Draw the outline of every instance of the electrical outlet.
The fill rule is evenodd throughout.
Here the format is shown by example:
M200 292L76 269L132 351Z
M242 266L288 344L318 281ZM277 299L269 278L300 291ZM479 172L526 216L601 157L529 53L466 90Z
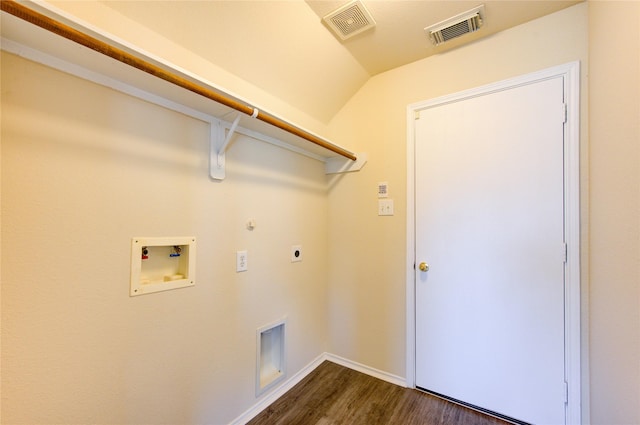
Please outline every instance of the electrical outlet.
M248 254L246 250L242 250L244 251L237 251L236 254L236 271L239 272L247 271L248 269Z
M302 260L302 246L300 245L294 245L293 247L292 245L291 258L291 262L301 262Z

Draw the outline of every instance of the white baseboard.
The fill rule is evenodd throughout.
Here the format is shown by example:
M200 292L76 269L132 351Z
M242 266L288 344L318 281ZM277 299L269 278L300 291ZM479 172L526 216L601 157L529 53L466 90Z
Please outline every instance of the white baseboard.
M291 377L285 381L279 386L275 388L249 409L232 421L229 425L243 425L252 419L292 388L309 374L323 362L327 359L324 353L323 353Z
M405 378L382 371L335 355L328 353L324 353L325 359L354 370L402 387L407 387L407 382Z
M256 416L297 384L326 360L391 383L399 386L406 387L407 385L406 379L341 357L326 352L320 355L290 378L274 389L268 394L245 412L232 421L229 425L244 425Z

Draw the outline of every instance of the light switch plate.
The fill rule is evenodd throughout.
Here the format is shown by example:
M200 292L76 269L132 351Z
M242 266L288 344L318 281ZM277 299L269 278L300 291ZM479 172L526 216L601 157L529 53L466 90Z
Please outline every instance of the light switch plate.
M378 201L378 215L381 216L393 216L394 214L394 205L393 200L389 199L381 199L379 200Z

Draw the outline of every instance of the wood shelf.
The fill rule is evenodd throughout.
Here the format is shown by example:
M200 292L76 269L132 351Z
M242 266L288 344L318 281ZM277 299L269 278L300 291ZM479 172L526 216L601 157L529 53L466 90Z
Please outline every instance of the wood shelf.
M224 179L224 157L226 146L225 142L230 133L236 132L298 153L325 162L325 169L328 174L360 170L366 162L366 154L355 154L279 117L254 107L243 100L230 95L212 83L186 70L117 40L113 36L85 26L39 4L36 10L24 6L32 4L2 0L2 49L22 57L120 91L207 122L211 124L211 178ZM233 129L230 120L240 117Z

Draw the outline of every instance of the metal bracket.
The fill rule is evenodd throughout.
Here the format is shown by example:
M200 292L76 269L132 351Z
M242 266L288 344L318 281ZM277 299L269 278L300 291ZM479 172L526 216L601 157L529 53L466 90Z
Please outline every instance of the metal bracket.
M213 122L211 123L210 132L210 177L217 180L223 180L225 177L225 152L235 132L241 118L241 114L238 114L225 137L225 129L219 121Z
M337 174L350 172L357 171L361 170L367 162L368 156L366 153L357 153L356 156L357 157L356 161L351 161L350 159L341 157L335 157L327 158L325 162L325 174Z
M241 117L241 114L238 114L231 126L227 135L218 153L220 154L224 154L231 139L235 132Z
M220 122L215 121L210 123L210 178L217 180L223 180L225 177L225 152L220 149L221 145L220 141L224 140L225 136L224 132L226 132Z

